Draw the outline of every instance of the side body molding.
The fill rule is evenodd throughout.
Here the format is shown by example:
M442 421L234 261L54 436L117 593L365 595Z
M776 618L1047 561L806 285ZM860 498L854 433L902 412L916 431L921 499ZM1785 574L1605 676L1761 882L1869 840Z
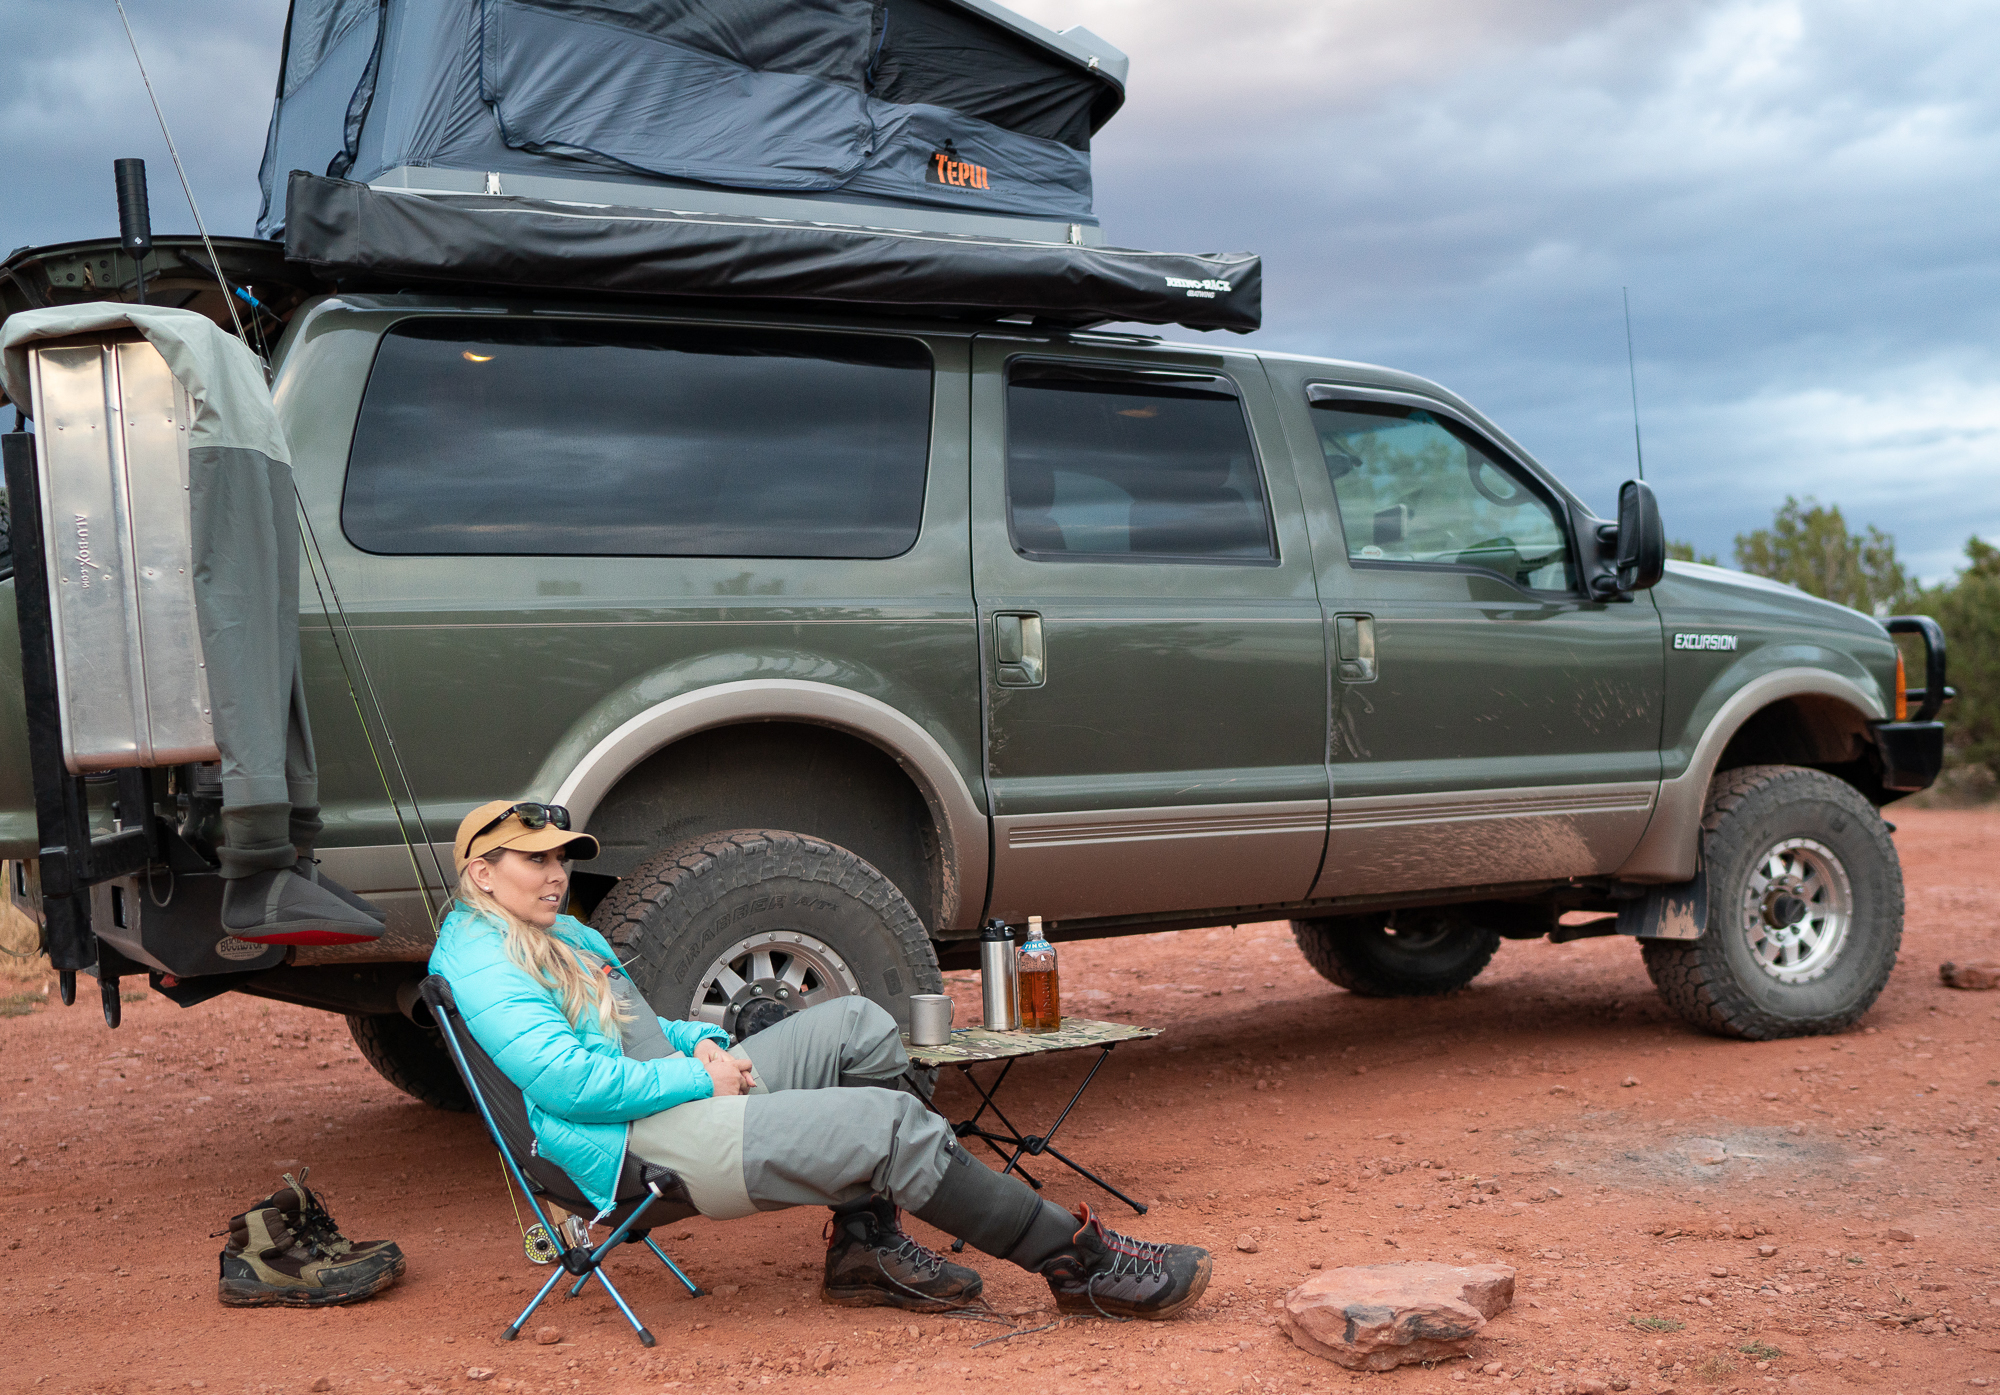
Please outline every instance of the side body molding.
M568 807L584 827L600 802L627 772L673 742L706 729L760 721L790 721L836 728L867 740L895 759L919 788L937 825L941 852L946 861L938 925L959 930L961 916L976 917L984 901L988 867L988 822L941 744L915 720L880 700L839 686L789 679L729 681L682 694L634 715L596 743L560 780L549 798ZM545 770L535 787L547 788L557 773Z
M1680 776L1662 781L1652 817L1638 845L1615 875L1634 882L1670 883L1687 881L1696 875L1699 830L1707 792L1724 749L1743 723L1758 711L1776 701L1806 695L1837 699L1876 721L1887 715L1877 694L1838 674L1824 669L1799 667L1774 670L1747 682L1724 702L1707 724L1686 769Z

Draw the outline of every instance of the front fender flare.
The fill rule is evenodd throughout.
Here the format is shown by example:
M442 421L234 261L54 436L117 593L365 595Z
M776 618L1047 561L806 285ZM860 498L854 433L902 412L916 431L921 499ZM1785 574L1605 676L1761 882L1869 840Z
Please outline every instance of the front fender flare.
M1621 880L1649 883L1686 882L1695 876L1698 862L1700 821L1718 762L1730 739L1751 716L1774 702L1800 696L1821 696L1844 702L1872 721L1886 717L1879 696L1852 680L1822 668L1792 667L1771 671L1748 681L1725 701L1709 721L1683 774L1663 781L1654 811L1640 842L1615 874Z

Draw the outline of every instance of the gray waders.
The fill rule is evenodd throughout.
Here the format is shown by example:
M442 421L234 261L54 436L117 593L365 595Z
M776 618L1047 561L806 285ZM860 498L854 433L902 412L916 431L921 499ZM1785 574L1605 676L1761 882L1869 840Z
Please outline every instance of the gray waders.
M640 1158L675 1170L701 1214L720 1220L807 1204L833 1207L838 1215L884 1200L988 1254L1033 1270L1070 1243L1079 1223L1066 1209L1040 1199L1026 1183L977 1163L958 1143L948 1123L903 1087L911 1068L892 1016L867 998L849 996L816 1005L743 1041L730 1052L756 1068L752 1093L690 1102L631 1122L627 1147ZM647 1049L628 1035L628 1055Z
M222 833L217 851L224 885L222 927L242 940L272 944L358 943L379 938L385 917L364 900L317 874L310 853L321 829L315 759L305 703L298 630L300 546L289 454L260 364L245 346L200 314L173 308L95 303L26 311L7 319L1 362L9 398L26 403L27 346L38 341L135 328L158 352L194 407L187 460L192 589L222 787Z

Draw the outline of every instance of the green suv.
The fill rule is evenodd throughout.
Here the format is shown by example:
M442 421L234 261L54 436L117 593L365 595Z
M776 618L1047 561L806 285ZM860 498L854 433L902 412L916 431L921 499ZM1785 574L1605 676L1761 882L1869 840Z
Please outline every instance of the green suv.
M1659 514L1636 483L1605 522L1466 401L1417 376L1360 364L1016 323L653 308L454 293L320 296L296 309L273 363L309 529L302 623L322 771L325 870L391 912L381 941L179 962L145 927L161 888L142 875L95 889L97 930L183 1001L227 988L340 1011L385 1076L437 1104L462 1098L434 1039L409 1016L458 819L496 796L563 803L605 849L575 877L574 905L623 950L657 1010L746 1032L823 997L862 992L897 1010L975 955L982 923L1041 915L1061 940L1287 918L1307 959L1330 981L1363 995L1441 994L1471 982L1504 938L1634 936L1665 1000L1701 1028L1754 1039L1843 1029L1868 1009L1895 963L1905 900L1883 805L1932 781L1942 748L1943 636L1927 630L1923 688L1906 696L1894 628L1765 580L1661 559ZM17 677L0 680L0 848L31 911L36 827Z

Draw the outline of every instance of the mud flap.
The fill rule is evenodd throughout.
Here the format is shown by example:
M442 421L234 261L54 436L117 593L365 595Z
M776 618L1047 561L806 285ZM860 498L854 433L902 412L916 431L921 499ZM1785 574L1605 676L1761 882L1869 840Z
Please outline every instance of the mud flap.
M1696 875L1689 881L1652 887L1643 897L1621 903L1618 912L1617 933L1645 940L1690 941L1699 939L1705 931L1708 900L1704 859L1698 863Z

